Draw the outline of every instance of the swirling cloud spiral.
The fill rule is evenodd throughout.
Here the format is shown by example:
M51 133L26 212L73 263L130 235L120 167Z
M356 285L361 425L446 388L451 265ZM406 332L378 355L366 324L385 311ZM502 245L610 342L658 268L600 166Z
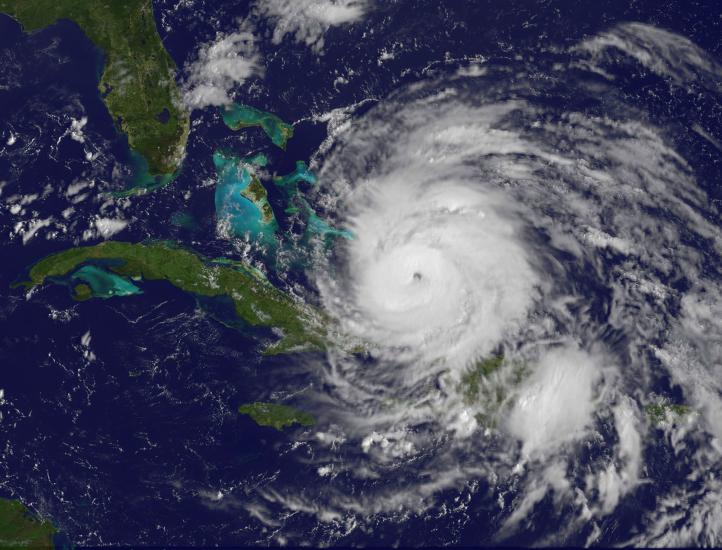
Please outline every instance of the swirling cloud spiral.
M427 80L399 90L347 126L316 159L321 181L320 204L355 237L321 250L312 272L326 310L339 324L339 341L351 337L367 355L331 351L324 395L318 400L333 401L336 436L320 432L319 441L334 441L333 449L316 456L354 477L394 479L361 498L338 493L327 505L342 513L360 514L429 507L429 496L449 487L473 489L472 479L486 479L498 508L499 540L512 533L545 495L552 494L557 508L576 509L576 520L565 523L569 532L600 541L599 521L655 476L643 468L644 449L659 444L645 409L671 398L660 394L660 379L679 388L696 419L689 425L667 424L667 445L689 448L688 475L701 481L693 490L686 481L670 488L663 505L638 512L641 534L631 542L720 543L712 526L699 518L722 518L710 495L722 496L722 486L702 479L703 472L722 463L722 446L694 443L722 440L722 381L719 351L722 340L722 240L713 205L698 178L699 150L718 152L714 130L700 121L652 114L644 102L629 100L615 76L621 63L634 63L653 74L672 91L718 99L722 70L707 54L680 36L639 24L624 25L558 54L556 62L541 66L532 60L500 61L430 75ZM573 474L580 447L595 449L605 441L605 451L591 452L585 476ZM501 356L499 370L474 379L474 367ZM509 507L502 504L511 486L517 495ZM341 441L349 450L342 461L336 453ZM353 449L364 454L363 468L353 458Z

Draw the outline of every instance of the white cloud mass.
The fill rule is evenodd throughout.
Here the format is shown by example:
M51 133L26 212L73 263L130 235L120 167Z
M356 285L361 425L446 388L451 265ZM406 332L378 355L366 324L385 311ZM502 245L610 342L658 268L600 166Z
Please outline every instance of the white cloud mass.
M184 95L185 103L191 108L226 105L232 103L231 92L234 86L242 83L250 77L263 74L263 68L260 62L260 57L255 46L255 38L250 30L243 28L239 31L229 34L219 34L214 41L201 45L197 57L187 68L188 75Z
M579 438L585 434L585 428L591 424L594 405L593 388L601 370L598 359L585 352L571 348L550 351L540 362L536 370L523 389L508 420L510 432L523 442L523 455L529 455L537 451L542 451Z
M332 26L354 23L362 18L366 12L368 6L366 0L260 0L255 7L257 15L271 19L274 23L273 42L278 45L287 34L293 35L298 42L304 43L318 52L322 50L324 45L324 33Z

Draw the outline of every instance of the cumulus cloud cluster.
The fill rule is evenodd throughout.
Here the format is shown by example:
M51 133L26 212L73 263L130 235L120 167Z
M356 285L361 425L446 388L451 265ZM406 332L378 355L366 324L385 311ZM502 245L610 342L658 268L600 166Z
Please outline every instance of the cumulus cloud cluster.
M353 23L361 19L367 11L368 5L366 0L261 0L256 4L256 14L269 19L274 23L273 40L278 45L286 35L291 35L299 42L304 43L317 51L322 51L324 44L324 34L330 27Z
M201 45L196 58L187 68L187 77L184 96L185 103L191 108L228 105L233 101L231 94L233 88L254 76L262 76L263 68L256 46L256 40L250 28L245 24L238 32L227 34L219 34L214 41Z
M233 102L232 92L235 87L256 76L264 76L264 67L258 47L255 25L262 19L267 20L273 27L272 42L279 45L286 35L291 35L299 42L307 45L318 53L322 51L324 44L324 34L332 27L355 22L361 19L367 11L367 0L259 0L255 5L251 16L241 23L238 31L229 33L219 33L215 39L201 45L195 57L186 67L186 78L183 97L184 103L191 109L227 105Z
M600 375L601 369L597 357L573 348L563 348L548 352L540 361L534 373L522 388L514 408L508 418L508 426L511 432L523 442L523 454L528 455L557 447L562 443L571 441L584 435L586 428L591 424L594 407L593 391L596 380Z
M264 70L251 19L243 23L237 32L218 35L214 40L201 45L195 58L186 68L187 76L184 93L184 102L190 109L227 105L233 102L232 89L254 76L263 76ZM284 37L290 34L299 42L306 44L319 53L323 48L325 31L334 26L352 23L362 18L367 6L364 0L262 0L255 5L254 17L268 19L274 27L272 39L275 44L280 44Z

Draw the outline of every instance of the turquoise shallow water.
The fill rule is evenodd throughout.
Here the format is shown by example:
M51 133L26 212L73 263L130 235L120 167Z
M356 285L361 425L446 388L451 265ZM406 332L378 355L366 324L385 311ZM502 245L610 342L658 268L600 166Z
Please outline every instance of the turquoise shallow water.
M129 156L132 175L132 182L127 188L113 193L114 196L121 197L153 191L164 187L174 180L178 173L155 175L150 174L147 160L135 151L129 150Z
M231 106L224 109L222 114L224 123L230 128L234 130L238 130L247 127L259 126L277 147L285 150L287 141L293 136L293 127L282 120L277 116L271 113L260 110L250 106L235 103Z
M347 239L352 239L353 235L350 231L343 229L338 229L331 226L324 220L319 217L315 212L311 212L308 221L308 231L314 234L323 236L340 237Z
M328 236L339 236L345 238L353 238L352 234L346 230L341 230L334 228L327 222L318 216L307 200L299 194L299 183L306 183L313 187L317 185L318 179L316 175L312 172L304 161L300 160L296 162L296 168L290 173L284 176L274 178L274 184L285 192L291 206L286 210L289 212L300 212L307 220L307 232L312 235Z
M127 296L137 294L142 294L142 290L135 285L129 280L116 274L106 271L96 266L90 265L85 265L71 275L71 280L75 283L82 282L87 284L92 290L94 297L105 298L109 298L117 296Z
M285 191L289 197L295 196L298 192L298 185L301 181L315 186L317 183L317 176L310 170L305 162L301 160L296 162L296 167L294 171L284 176L281 176L274 178L275 185Z
M240 236L248 235L253 238L263 235L271 237L276 229L276 222L265 223L260 209L255 203L246 197L242 193L251 183L253 179L253 165L264 165L265 157L258 155L247 160L225 155L220 152L216 152L213 157L218 177L215 193L215 206L217 220L230 223L230 230L233 235Z

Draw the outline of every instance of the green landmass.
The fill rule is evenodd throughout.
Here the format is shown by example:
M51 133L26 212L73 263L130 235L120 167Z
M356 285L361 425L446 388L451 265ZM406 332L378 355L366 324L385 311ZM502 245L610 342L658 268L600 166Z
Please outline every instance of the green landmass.
M264 167L269 163L266 155L262 152L242 160L251 174L251 181L247 187L242 190L241 194L253 202L262 214L262 222L267 225L274 224L276 221L274 213L268 199L268 194L266 189L261 182L253 167L254 166Z
M246 184L239 193L255 205L261 216L261 222L265 225L276 225L275 215L268 200L268 192L261 182L256 172L256 167L265 167L268 162L266 155L261 153L242 159L221 151L216 151L213 156L215 165L222 180L231 180L221 182L227 184L241 185Z
M481 386L482 380L501 367L504 362L504 355L498 355L489 357L478 361L462 375L459 385L459 390L462 394L465 403L472 404L478 400L481 390Z
M687 415L690 411L688 406L680 404L673 404L665 402L660 402L656 403L650 404L645 407L646 412L651 422L656 425L660 424L666 420L670 416L673 418Z
M77 301L85 301L93 297L93 292L92 288L88 285L84 283L80 283L75 286L73 290L73 299Z
M258 153L248 157L244 159L244 163L250 164L261 167L266 167L268 164L268 160L267 156L263 153Z
M293 126L284 122L276 115L242 104L234 104L230 106L223 109L223 119L226 126L235 131L245 128L252 127L261 127L275 145L284 150L285 150L287 142L294 134Z
M0 548L14 548L50 549L54 548L53 539L56 530L50 522L42 520L32 515L24 505L18 501L7 499L0 499Z
M464 371L456 384L456 389L464 405L477 411L474 416L479 426L486 428L495 429L502 418L505 410L513 403L514 395L513 389L523 382L530 373L528 366L525 362L508 358L500 353L479 360ZM504 366L504 373L496 374Z
M102 98L119 129L127 135L130 149L142 158L136 158L137 178L133 191L161 186L170 181L182 162L189 130L189 114L182 106L175 80L176 65L164 47L156 28L151 0L0 0L0 11L13 17L29 32L48 26L62 18L75 22L95 45L105 53L105 63L99 83Z
M258 425L271 427L279 431L285 428L296 424L307 427L315 424L315 419L309 414L285 405L270 403L257 402L255 403L241 405L238 410L241 414L249 415Z
M257 155L243 159L222 151L216 151L212 157L218 176L215 194L216 217L227 223L232 233L237 236L250 235L261 238L273 249L276 243L275 236L278 226L274 212L268 200L268 194L256 172L257 166L264 166L267 161L265 155Z
M268 200L267 192L257 175L254 172L251 176L251 183L241 191L241 194L253 203L258 208L261 213L261 220L265 225L269 225L275 223L275 216Z
M223 297L230 299L235 315L250 326L272 328L281 338L263 352L273 354L324 348L324 322L320 313L310 307L298 302L273 286L261 272L245 264L226 259L212 260L169 242L134 243L107 241L97 245L69 249L49 256L34 264L28 271L28 280L13 285L31 288L49 281L54 282L67 277L86 265L96 266L125 279L144 280L164 280L180 289L199 297ZM76 295L87 296L87 290L75 288Z

